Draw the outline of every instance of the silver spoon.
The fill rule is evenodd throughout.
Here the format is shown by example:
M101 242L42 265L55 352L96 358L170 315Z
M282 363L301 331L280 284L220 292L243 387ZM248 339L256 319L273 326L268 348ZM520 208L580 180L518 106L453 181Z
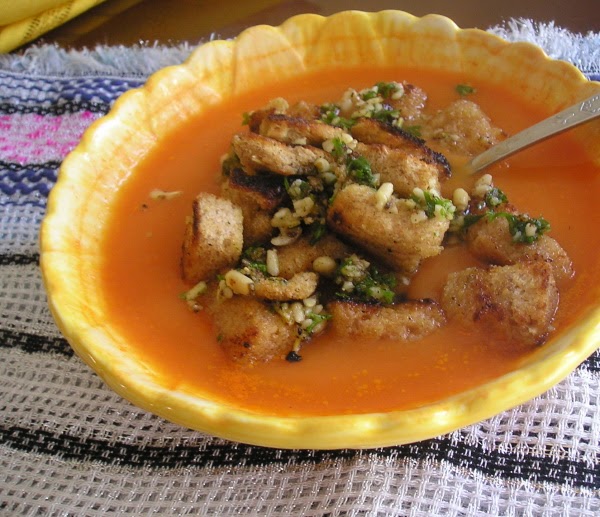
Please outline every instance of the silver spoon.
M520 132L493 146L484 152L478 155L465 165L465 170L471 174L478 172L494 163L542 140L600 116L600 94L596 94Z

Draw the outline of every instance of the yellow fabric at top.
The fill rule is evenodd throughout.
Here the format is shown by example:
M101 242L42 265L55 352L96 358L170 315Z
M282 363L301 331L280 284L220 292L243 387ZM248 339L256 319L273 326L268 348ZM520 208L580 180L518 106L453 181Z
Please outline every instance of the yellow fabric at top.
M0 25L6 25L32 17L50 9L65 3L65 0L0 0Z
M0 0L0 53L6 53L22 45L59 26L85 11L103 2L103 0Z

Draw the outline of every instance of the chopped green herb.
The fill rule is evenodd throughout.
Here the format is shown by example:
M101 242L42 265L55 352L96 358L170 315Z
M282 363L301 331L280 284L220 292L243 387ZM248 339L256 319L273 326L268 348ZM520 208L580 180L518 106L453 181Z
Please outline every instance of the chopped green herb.
M390 109L384 105L384 108L380 110L372 112L371 118L382 122L391 123L400 117L400 112L397 110Z
M319 221L310 225L310 244L313 245L317 243L327 232L327 227L325 223Z
M347 166L349 174L353 181L360 184L369 186L373 188L377 188L377 182L375 177L373 174L370 164L367 159L361 156L362 157L353 158L349 159Z
M422 191L422 196L416 193L411 194L411 198L426 214L428 218L433 218L437 216L448 219L453 219L456 208L450 200L438 196L429 191Z
M422 134L421 133L421 126L419 125L415 125L411 126L403 126L402 129L411 135L417 138L421 138Z
M242 254L241 261L242 268L247 268L251 271L247 272L252 276L258 274L259 276L263 276L267 275L266 256L266 249L260 246L251 246L246 248Z
M389 304L393 303L395 296L394 289L396 284L396 280L393 274L382 274L376 267L371 265L366 261L361 259L355 255L351 255L342 261L336 271L334 278L335 283L341 286L341 291L335 292L337 298L344 299L357 300L365 302L376 303Z
M399 89L397 83L391 82L380 82L376 84L379 94L383 97L389 97L395 93Z
M311 312L306 315L306 318L312 320L312 322L307 328L303 329L303 333L309 338L314 332L317 326L318 326L325 321L329 320L332 316L330 314L322 313L318 314Z
M248 246L244 251L242 255L242 259L247 259L251 261L262 261L266 260L266 251L264 247L260 246Z
M473 87L469 85L465 84L457 84L455 88L456 92L461 96L465 96L476 93L476 89Z
M493 208L499 205L508 201L507 197L503 191L496 187L493 187L486 193L484 199L487 206Z
M312 189L310 184L306 180L296 179L290 184L288 179L286 176L284 179L284 186L288 194L292 200L299 200L304 198L308 196L312 193Z
M250 123L251 113L252 112L244 112L242 115L242 125L247 125Z
M334 157L339 159L344 157L347 153L346 152L346 147L343 141L338 137L336 137L332 139L333 147L332 153L331 153Z
M531 244L539 239L545 233L550 230L550 223L543 218L531 218L525 214L512 214L505 212L488 212L487 216L490 221L499 217L503 217L508 221L509 227L509 231L513 238L513 241L527 244Z
M330 104L325 104L320 107L321 114L320 119L327 124L346 129L348 129L354 125L356 121L352 119L348 119L340 116L340 109L337 105L329 103Z
M366 275L370 266L369 262L361 259L355 255L351 255L343 260L338 267L337 273L338 273L346 279L354 280L356 279L360 280Z
M377 89L370 89L372 88L364 90L360 93L362 100L367 101L376 97L379 95Z
M476 223L484 217L484 215L481 215L469 214L464 216L463 221L462 229L465 230Z
M323 117L328 117L335 116L339 115L340 111L340 107L337 105L333 103L327 103L320 106L321 119L323 120Z

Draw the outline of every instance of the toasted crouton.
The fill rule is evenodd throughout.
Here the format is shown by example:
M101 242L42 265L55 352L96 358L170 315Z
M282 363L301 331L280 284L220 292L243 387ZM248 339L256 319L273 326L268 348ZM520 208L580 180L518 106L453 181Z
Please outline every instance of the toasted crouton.
M365 144L383 144L390 148L402 150L418 159L430 164L436 168L438 172L438 177L441 179L451 176L450 166L445 157L429 148L422 139L416 137L407 132L380 121L367 118L361 118L351 128L352 137Z
M249 194L246 190L231 186L229 178L221 184L221 194L224 198L228 199L241 209L243 216L243 241L245 246L250 246L262 243L269 240L273 231L271 221L273 210L265 210L261 208L254 196Z
M184 280L190 283L196 283L202 280L208 280L222 269L234 266L240 258L243 244L243 218L241 209L228 200L208 193L202 193L193 201L193 214L186 226L183 245L183 249L181 266Z
M278 114L286 115L290 117L301 118L307 120L315 120L320 118L320 106L315 104L300 101L295 104L286 107L284 103L277 107L273 106L271 102L264 108L249 113L248 120L249 130L255 133L259 133L259 129L261 124L264 119L271 115Z
M241 168L233 168L229 174L229 189L238 191L251 199L262 209L267 211L271 211L279 207L286 197L286 193L282 178L280 176L268 174L246 174Z
M318 274L311 272L302 272L296 274L288 280L280 277L269 277L254 281L254 293L258 298L276 301L303 300L311 296L316 290L318 283Z
M293 146L282 143L276 140L252 133L240 133L235 135L232 140L232 146L242 165L248 171L257 171L264 170L285 176L304 174L313 174L315 170L315 161L319 158L327 159L330 155L321 149L310 146Z
M287 111L287 115L294 117L297 117L310 120L319 118L321 113L319 105L313 103L309 103L305 101L300 101L292 105L291 105Z
M277 357L284 357L292 348L297 338L297 331L295 325L289 325L263 302L252 296L235 296L229 299L222 300L213 307L214 320L220 345L230 358L239 363L248 364L266 362Z
M330 229L351 241L368 253L378 258L384 263L407 274L414 273L422 259L437 255L442 251L442 242L449 225L449 220L436 218L414 221L415 210L410 208L406 203L396 202L393 206L394 210L377 207L376 191L364 185L349 184L336 195L328 211L327 222Z
M408 341L421 339L445 324L445 315L437 303L431 300L424 300L420 301L408 301L389 306L384 306L344 301L335 301L328 304L327 308L331 315L331 326L338 335L363 338L380 339L391 339Z
M414 85L404 82L403 85L404 94L398 99L386 99L385 102L390 104L393 109L398 110L405 121L413 121L420 118L427 101L427 95L425 91Z
M253 111L248 116L248 125L251 132L255 133L259 132L260 125L265 118L271 114L275 113L275 108L266 108Z
M344 132L342 129L332 126L318 120L311 120L280 114L270 114L263 119L259 128L259 134L279 141L287 144L298 145L306 145L321 146L324 141L333 138L340 137Z
M452 103L447 107L434 115L422 129L422 134L426 139L436 140L446 149L469 156L477 155L505 138L504 131L492 125L489 118L476 103L465 99L461 99Z
M393 184L395 192L401 197L410 197L415 187L424 190L435 189L438 193L440 189L439 172L438 168L401 149L394 149L382 144L368 144L358 143L355 149L357 153L365 158L370 163L373 173L379 174L381 183L388 182Z
M351 251L349 247L331 234L327 234L313 244L309 237L302 237L292 244L278 248L279 275L284 278L291 278L296 274L300 272L313 270L313 262L320 257L328 257L337 260L349 255Z
M547 262L551 265L554 276L558 281L572 277L574 272L571 260L564 249L559 245L557 241L545 234L540 236L537 241L530 244L517 242L514 241L509 231L509 223L505 218L499 217L489 220L485 217L468 228L466 236L468 249L473 255L486 262L498 265L509 265L524 261L540 261Z
M458 321L465 326L482 325L483 329L498 333L510 342L530 346L542 344L547 338L558 303L558 291L551 266L545 262L523 262L509 266L491 266L487 269L470 268L450 274L444 287L441 304L449 318Z

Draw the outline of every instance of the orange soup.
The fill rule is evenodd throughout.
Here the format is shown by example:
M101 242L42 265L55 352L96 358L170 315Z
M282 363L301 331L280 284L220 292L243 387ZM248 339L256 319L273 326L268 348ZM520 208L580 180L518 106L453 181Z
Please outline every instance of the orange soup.
M323 103L337 100L348 87L360 89L382 81L407 81L423 88L429 94L429 110L443 107L458 97L454 85L467 82L469 78L411 70L362 68L342 71L326 71L292 82L269 86L211 109L160 144L139 165L117 193L101 253L106 257L102 278L110 318L144 362L162 374L172 388L206 395L234 406L277 415L316 415L379 412L417 407L483 383L515 369L532 351L499 345L492 337L448 326L417 342L343 340L327 332L302 347L302 362L275 361L243 368L231 362L221 350L208 314L192 312L178 295L190 288L181 279L180 258L186 216L190 214L192 201L200 191L218 193L221 156L228 150L232 135L241 130L242 113L259 108L274 97ZM560 333L597 300L600 271L600 231L600 211L595 207L600 191L600 171L594 167L573 138L567 133L540 144L491 169L495 183L519 209L536 217L543 216L552 224L551 234L572 257L576 277L560 285L560 303L554 324ZM487 84L476 84L477 93L470 98L479 104L495 124L511 135L549 115L532 109L509 92ZM424 261L410 288L410 297L439 299L446 274L478 263L462 249L449 247L439 256ZM443 188L445 197L457 186L470 187L475 179L454 175ZM170 200L151 199L152 190L182 191L181 195Z

